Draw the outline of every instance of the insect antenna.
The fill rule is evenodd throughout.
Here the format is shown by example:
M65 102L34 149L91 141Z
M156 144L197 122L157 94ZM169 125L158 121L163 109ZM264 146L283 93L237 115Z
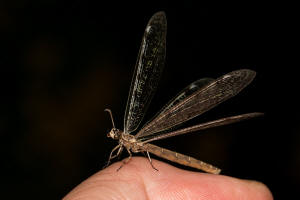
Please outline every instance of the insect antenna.
M110 115L110 116L112 123L114 129L115 127L115 126L113 118L112 113L110 109L105 109L104 111L108 112Z

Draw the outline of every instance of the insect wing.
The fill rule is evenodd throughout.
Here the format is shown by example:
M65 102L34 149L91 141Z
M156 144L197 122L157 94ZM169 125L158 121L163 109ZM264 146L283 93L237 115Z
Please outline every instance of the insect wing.
M256 112L254 113L250 113L233 116L223 118L216 120L203 123L189 127L173 131L169 132L159 135L149 135L149 138L143 138L143 142L148 143L157 140L159 140L175 136L193 132L202 130L215 127L226 125L249 119L263 115L263 113Z
M155 116L144 125L144 127L148 125L147 124L153 121L159 114L167 112L170 109L185 99L186 97L191 95L199 90L214 80L215 79L209 78L202 78L190 84L186 87L172 99L158 112ZM140 136L138 135L134 136L136 137Z
M152 98L157 88L158 84L164 65L165 56L166 36L167 24L166 17L164 12L158 12L152 16L147 25L144 34L139 52L135 69L134 75L132 80L129 94L124 118L124 133L130 133L136 130L142 120Z
M144 127L137 133L137 138L142 138L150 135L156 133L169 129L175 126L193 118L207 111L216 106L222 102L234 96L238 93L252 81L256 74L254 71L246 69L241 69L229 73L217 79L196 92L186 98L176 105L165 112L159 114L153 121L149 123Z
M206 85L213 81L215 79L209 78L202 78L204 79L200 79L192 83L185 88L176 96L169 102L166 105L157 115L161 113L165 113L166 112L173 107L179 103L186 98L186 97L191 95L197 91L202 88Z

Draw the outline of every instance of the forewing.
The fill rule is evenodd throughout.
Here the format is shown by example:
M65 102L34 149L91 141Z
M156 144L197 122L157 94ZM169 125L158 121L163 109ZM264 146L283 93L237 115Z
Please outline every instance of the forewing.
M142 138L146 136L166 130L193 118L207 111L216 106L222 102L234 96L238 93L252 81L256 74L254 71L246 69L241 69L229 73L217 79L196 92L186 98L176 105L165 112L159 114L153 121L149 123L142 129L137 133L138 138Z
M147 25L144 34L139 52L135 69L134 75L132 80L129 94L124 118L124 133L130 133L136 130L142 120L152 98L155 91L156 91L159 79L161 75L164 65L165 56L166 40L166 34L167 24L166 17L164 12L158 12L152 16Z

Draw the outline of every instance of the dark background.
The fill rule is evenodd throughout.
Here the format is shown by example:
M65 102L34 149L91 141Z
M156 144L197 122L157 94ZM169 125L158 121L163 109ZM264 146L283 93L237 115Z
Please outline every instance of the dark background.
M99 1L24 1L0 1L0 62L1 100L0 104L1 164L1 196L11 199L29 197L33 199L60 199L82 181L102 168L111 150L117 143L106 137L106 133L110 130L111 124L108 114L102 111L106 108L112 108L117 128L123 129L123 118L130 82L143 32L148 20L156 11L165 10L168 20L167 49L166 66L156 94L145 118L147 120L174 95L191 82L203 77L216 77L240 68L249 68L257 71L257 76L253 83L237 96L191 122L193 124L231 115L257 111L264 112L266 116L236 124L212 129L197 133L164 140L155 143L165 147L204 160L223 169L223 174L241 178L258 180L268 185L276 199L288 199L297 193L299 186L300 149L298 91L298 72L299 62L296 58L296 29L299 25L296 21L296 10L294 5L269 4L236 4L210 5L185 1L179 3L150 1L133 4L112 2L110 6Z

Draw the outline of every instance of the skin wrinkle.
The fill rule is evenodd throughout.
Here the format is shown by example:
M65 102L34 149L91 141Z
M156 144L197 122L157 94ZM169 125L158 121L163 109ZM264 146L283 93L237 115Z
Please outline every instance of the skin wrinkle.
M179 177L180 180L173 181L163 192L162 190L162 194L161 194L163 198L162 199L168 198L168 199L173 197L175 196L179 199L195 199L195 196L197 196L197 199L199 199L199 197L198 195L194 195L193 194L194 187L198 189L198 185L197 187L195 187L194 181L189 180L189 175L188 177L182 176ZM205 192L201 193L204 194ZM169 192L164 192L167 191Z
M89 190L90 191L97 190L105 191L102 193L107 194L111 194L106 196L112 196L123 196L121 192L120 191L116 191L116 188L112 188L107 186L108 185L113 185L115 182L115 180L111 180L103 181L103 179L101 180L102 179L95 181L90 181L90 178L89 180L85 182L85 187L81 188L78 189L78 192L74 193L73 196L76 196L77 193L82 193L86 195L82 196L81 197L88 196L90 200L91 199ZM99 199L99 195L95 195L96 198L94 199ZM82 198L78 198L80 199ZM82 199L84 199L83 197Z
M172 192L167 192L163 194L162 199L168 198L172 198L174 196L178 197L178 199L195 199L199 200L200 199L209 199L214 200L212 199L217 199L210 190L208 191L206 190L211 188L204 186L207 185L205 181L199 186L197 182L189 180L191 178L180 177L180 180L174 183L172 183L176 185L166 189L168 190L165 191L170 191Z
M144 193L145 191L146 197L147 198L145 199L150 200L149 193L147 190L147 188L144 180L143 179L141 180L142 184L143 188L142 186Z
M114 199L122 199L117 197L121 197L121 193L117 193L113 188L110 188L106 186L102 186L96 185L95 187L97 191L102 191L101 194L97 193L95 193L95 190L89 190L92 188L82 188L80 192L74 193L71 194L68 199L77 200L83 200L87 199L92 200L96 199L99 200L99 198L102 199L108 199L113 196L116 198ZM72 198L74 195L76 198ZM104 197L103 195L104 193ZM76 196L77 194L77 197ZM99 196L100 195L102 196Z
M188 187L185 187L186 184L184 184L185 180L183 182L181 181L169 181L171 180L167 177L168 178L160 178L160 177L156 179L158 180L154 180L155 184L152 188L148 190L150 193L148 194L151 194L151 189L152 190L156 191L161 198L162 199L173 199L175 196L180 199L185 199L192 193L187 191L189 191ZM183 188L180 190L178 190L178 188Z
M143 190L145 195L146 195L146 199L148 200L149 199L148 192L147 192L145 183L143 179L142 180L142 176L135 176L139 179L135 179L140 183L142 190ZM140 168L135 165L135 163L131 162L133 163L127 163L130 164L134 167L134 171L138 173L136 174L140 174L141 173Z
M130 186L143 186L144 184L141 180L141 176L137 176L133 177L127 176L126 171L122 172L126 175L119 176L116 171L117 167L113 167L113 170L109 170L111 172L107 172L108 170L104 170L93 175L91 178L84 182L85 186L82 188L78 188L72 195L72 196L76 196L78 194L82 193L88 195L90 200L90 197L87 191L91 191L94 190L92 189L106 191L102 193L106 193L111 194L106 197L100 196L96 196L98 197L94 199L109 199L109 197L114 196L120 197L114 199L127 199L124 197L128 196L128 193L118 187L115 187L111 188L106 186L109 185L113 185L117 183L117 184L126 185L126 189L130 191ZM136 189L136 191L140 191L140 187ZM146 192L145 192L141 192L139 193L146 194ZM113 165L116 165L121 163L117 163ZM134 184L130 184L131 181ZM92 177L95 177L95 179L93 178Z
M160 190L160 195L161 199L170 199L174 198L175 199L187 199L190 195L190 193L186 187L183 187L185 186L181 184L176 182L175 185L172 183L168 182L168 185L162 190ZM177 189L175 188L182 188L181 190Z
M120 167L113 167L114 169L111 173L107 173L119 179L117 180L125 183L125 185L133 186L133 187L137 186L138 188L138 190L135 188L133 189L141 192L139 193L141 193L145 194L145 198L142 199L149 199L145 184L141 175L138 175L141 173L140 168L136 166L135 162L129 162L123 167L127 167L127 165L130 169L130 171L135 171L133 172L137 175L135 176L130 176L127 174L133 174L131 173L127 173L127 171L123 169L120 170L116 172L115 169L117 169ZM121 177L117 175L119 174L116 173L122 173ZM119 191L122 193L125 195L126 195L126 193L124 194L124 191ZM121 163L116 163L112 166L117 165ZM131 187L127 187L126 190L129 190L130 188ZM127 158L123 159L126 160L126 159ZM111 179L111 176L110 177ZM131 183L133 184L130 184Z

